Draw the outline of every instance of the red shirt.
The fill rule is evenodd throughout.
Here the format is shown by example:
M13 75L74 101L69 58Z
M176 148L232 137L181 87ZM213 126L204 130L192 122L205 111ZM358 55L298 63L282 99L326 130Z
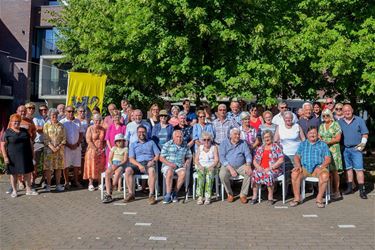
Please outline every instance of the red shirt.
M266 148L263 152L262 158L260 164L264 169L270 168L268 167L270 166L269 163L270 159L269 154L270 156L270 150L266 150Z

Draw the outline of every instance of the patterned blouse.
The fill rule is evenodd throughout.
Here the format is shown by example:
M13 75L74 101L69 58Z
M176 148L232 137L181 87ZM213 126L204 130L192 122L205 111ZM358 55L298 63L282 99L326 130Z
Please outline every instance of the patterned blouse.
M57 123L53 124L49 122L47 124L46 122L43 128L44 139L44 143L47 147L50 143L54 146L58 146L60 144L66 144L66 137L65 130L64 126L60 123Z
M276 163L279 159L284 157L281 147L278 144L274 143L271 146L269 158L270 160L269 164L272 165ZM254 157L256 162L259 164L261 163L261 160L263 156L264 148L265 150L265 145L262 145L257 148L256 152Z

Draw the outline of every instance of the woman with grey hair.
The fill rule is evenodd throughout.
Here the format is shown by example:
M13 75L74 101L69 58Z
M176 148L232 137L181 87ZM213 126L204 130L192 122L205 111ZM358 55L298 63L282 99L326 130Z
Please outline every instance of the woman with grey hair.
M204 204L209 205L211 201L212 189L215 174L215 170L219 162L218 148L212 143L213 137L211 133L204 130L201 135L201 144L197 148L194 161L195 161L195 168L197 172L198 176L197 181L197 193L198 199L197 204L202 206L203 202L203 194L205 198Z
M60 183L61 173L64 168L64 147L66 143L66 136L64 127L58 120L58 115L59 113L57 109L51 108L48 113L49 122L45 123L43 128L44 140L44 154L43 167L47 181L47 184L45 188L45 192L50 192L51 180L51 171L55 170L56 184L56 191L60 192L64 191L64 187Z
M87 130L86 135L86 139L88 146L85 156L84 166L84 170L83 179L89 180L89 184L88 189L90 191L94 191L95 189L93 181L96 180L100 180L101 173L105 171L105 164L106 160L105 153L105 144L106 146L105 135L106 131L101 125L102 118L100 114L94 114L93 119L94 125L91 125Z
M173 127L177 125L178 125L179 121L178 120L178 115L180 111L180 108L177 106L173 106L171 109L171 118L169 120L169 125L170 123Z
M251 203L253 205L257 203L257 196L258 186L263 184L267 186L268 192L268 202L270 205L274 205L273 195L274 183L278 176L282 174L282 170L280 168L284 161L284 156L281 147L273 141L273 133L269 130L265 130L262 134L262 138L263 144L257 148L254 158L253 162L255 169L254 169L252 178L253 180L253 195Z

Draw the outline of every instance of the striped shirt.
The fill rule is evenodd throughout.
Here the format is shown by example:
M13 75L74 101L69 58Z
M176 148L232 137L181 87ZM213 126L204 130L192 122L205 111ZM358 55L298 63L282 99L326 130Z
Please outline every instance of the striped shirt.
M304 140L306 141L301 142L297 150L296 154L300 156L301 160L301 165L305 168L306 168L309 173L313 172L315 168L323 163L326 156L330 156L330 152L328 147L327 144L322 141L319 140L314 143L310 143L309 140Z
M181 145L178 145L173 142L173 140L169 140L171 141L166 142L163 147L161 151L161 156L165 158L168 161L173 163L177 165L177 169L183 166L186 159L188 158L192 158L192 154L190 149L185 142ZM163 162L163 167L166 166Z

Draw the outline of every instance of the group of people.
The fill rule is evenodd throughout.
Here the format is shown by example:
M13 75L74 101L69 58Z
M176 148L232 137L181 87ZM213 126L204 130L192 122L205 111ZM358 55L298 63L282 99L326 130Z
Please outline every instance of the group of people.
M225 104L218 105L217 112L213 113L208 105L204 105L195 112L191 109L189 100L184 101L182 110L177 106L161 110L157 104L152 105L145 120L141 109L134 109L127 100L122 100L120 111L114 103L108 106L109 115L103 119L98 108L92 109L92 116L88 118L83 107L76 108L59 104L56 110L43 104L39 106L39 115L34 114L36 105L32 103L19 106L16 113L11 115L8 128L1 137L2 152L10 179L11 187L9 191L12 197L17 197L17 182L26 187L26 195L38 195L38 191L34 190L38 164L42 164L46 184L44 188L46 192L51 192L51 177L53 172L56 183L55 191L60 192L70 188L69 169L73 169L73 186L82 187L80 179L88 180L88 190L94 192L96 180L99 188L105 189L103 203L112 202L112 194L115 189L127 188L128 192L124 202L135 201L134 175L148 175L149 204L156 204L155 193L160 191L160 179L165 178L164 203L178 202L178 192L184 184L188 185L193 172L197 172L197 204L210 204L215 178L217 174L226 191L228 202L234 202L234 195L230 181L241 176L242 184L239 198L242 203L247 203L249 190L252 186L251 204L257 204L258 186L265 185L268 191L268 204L276 203L273 197L275 182L281 174L291 179L294 197L289 205L293 207L301 203L300 188L302 179L308 176L318 177L319 182L316 203L319 208L324 207L323 198L327 185L332 185L331 199L341 199L339 172L346 172L346 189L343 194L352 194L354 189L353 177L356 172L359 193L361 198L367 199L364 183L363 151L366 145L369 132L363 119L355 115L350 104L334 104L334 100L329 97L323 105L319 103L304 103L298 116L288 110L287 102L280 102L277 107L279 111L275 116L268 109L258 116L258 105L250 105L247 112L238 101L231 101L229 113ZM105 171L105 187L100 182L100 176ZM126 187L121 187L121 178L123 174L126 181ZM146 190L146 183L142 183L142 189ZM62 175L65 183L60 184ZM173 186L174 176L177 180Z

